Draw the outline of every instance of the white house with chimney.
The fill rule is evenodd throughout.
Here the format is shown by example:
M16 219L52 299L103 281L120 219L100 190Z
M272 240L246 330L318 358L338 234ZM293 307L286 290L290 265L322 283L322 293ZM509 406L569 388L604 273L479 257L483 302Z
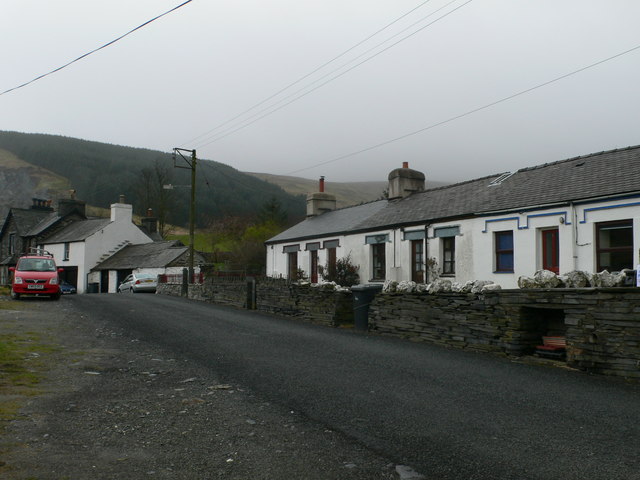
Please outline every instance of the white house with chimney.
M132 205L126 203L122 195L118 202L111 205L110 218L87 219L73 222L55 233L41 240L39 247L43 248L53 254L59 267L64 268L66 277L70 283L75 283L78 293L85 293L90 282L89 275L91 269L126 246L132 244L143 244L153 242L152 238L133 222Z
M561 274L579 270L592 273L636 268L640 261L640 145L592 154L494 175L433 189L424 190L424 174L409 168L407 163L389 174L388 199L335 210L335 197L325 192L322 178L319 191L307 196L307 219L266 241L267 276L296 279L301 271L314 283L322 279L318 266L334 266L337 259L348 256L359 269L360 283L381 283L387 280L412 280L418 283L430 283L436 276L460 283L477 280L490 280L506 288L516 288L519 276L531 276L538 270L545 269Z

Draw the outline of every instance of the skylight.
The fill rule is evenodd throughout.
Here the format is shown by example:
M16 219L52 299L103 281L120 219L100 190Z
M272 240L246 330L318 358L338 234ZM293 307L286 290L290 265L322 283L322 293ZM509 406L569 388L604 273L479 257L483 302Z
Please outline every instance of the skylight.
M516 172L506 172L495 179L489 183L489 186L496 186L501 184L508 178L514 174Z

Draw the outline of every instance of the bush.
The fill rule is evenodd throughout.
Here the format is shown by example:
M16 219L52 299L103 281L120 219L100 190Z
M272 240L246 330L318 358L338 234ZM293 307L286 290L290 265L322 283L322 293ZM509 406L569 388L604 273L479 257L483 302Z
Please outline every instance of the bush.
M353 265L350 255L337 260L334 268L327 263L323 268L322 265L319 269L323 279L329 282L334 282L339 285L345 287L349 287L359 283L359 273L358 275L359 266Z

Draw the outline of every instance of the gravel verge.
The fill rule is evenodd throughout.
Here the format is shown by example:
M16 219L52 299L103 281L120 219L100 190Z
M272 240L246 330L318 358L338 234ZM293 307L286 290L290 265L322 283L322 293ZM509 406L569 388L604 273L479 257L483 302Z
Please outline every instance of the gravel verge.
M313 422L285 406L272 404L238 385L221 384L206 368L152 345L130 338L104 324L84 316L73 307L73 299L63 298L58 302L36 299L25 301L22 310L0 309L0 334L38 332L46 342L60 347L53 353L46 353L47 370L38 396L27 398L18 418L8 422L0 436L0 477L7 479L213 479L381 479L410 478L388 460L335 431Z

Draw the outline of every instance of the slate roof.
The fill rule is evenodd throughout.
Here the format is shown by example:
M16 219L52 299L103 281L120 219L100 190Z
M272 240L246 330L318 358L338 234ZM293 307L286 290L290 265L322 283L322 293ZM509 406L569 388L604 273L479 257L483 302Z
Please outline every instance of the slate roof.
M18 235L25 237L31 229L45 218L51 215L50 211L32 209L10 208L10 214L13 218L16 226ZM9 219L9 214L5 220L5 226Z
M387 203L386 199L373 202L332 211L305 220L285 231L268 240L267 243L275 243L288 240L293 238L298 239L323 237L335 235L341 232L352 231L357 230L360 224L383 209Z
M128 245L103 262L92 269L95 270L116 270L140 268L163 268L168 266L182 255L188 253L188 247L177 241L163 241L134 245Z
M27 233L27 236L36 236L43 232L61 219L57 212L49 212L48 215L43 217L37 224L33 225Z
M81 241L85 240L92 235L111 223L111 219L91 219L74 222L64 228L60 231L45 239L45 243L49 244L56 243L61 243Z
M640 194L640 145L587 155L519 170L508 176L499 184L492 186L491 182L500 178L503 174L498 174L465 182L423 191L399 200L374 202L377 208L366 215L359 215L358 206L326 213L306 220L271 239L267 243L298 240L309 238L380 229L495 213L531 209L538 207L577 202L603 197ZM343 222L335 222L334 218L340 218Z

